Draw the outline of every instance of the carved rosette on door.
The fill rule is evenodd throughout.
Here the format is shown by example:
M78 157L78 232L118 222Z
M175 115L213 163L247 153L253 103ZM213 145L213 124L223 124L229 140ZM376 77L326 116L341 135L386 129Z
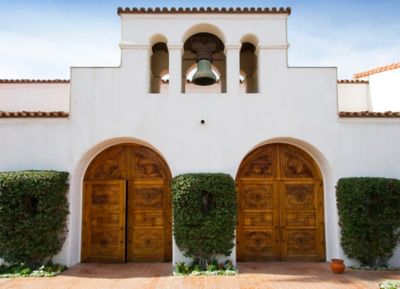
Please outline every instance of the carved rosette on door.
M297 147L286 144L272 144L260 147L251 152L242 162L236 179L238 191L237 255L239 261L292 260L306 260L321 261L325 260L324 222L322 179L319 169L311 157Z
M84 209L82 243L82 262L117 262L170 261L172 256L171 200L169 186L169 182L171 178L170 170L165 162L159 155L149 148L134 144L123 144L108 148L102 152L92 161L87 170L84 182Z

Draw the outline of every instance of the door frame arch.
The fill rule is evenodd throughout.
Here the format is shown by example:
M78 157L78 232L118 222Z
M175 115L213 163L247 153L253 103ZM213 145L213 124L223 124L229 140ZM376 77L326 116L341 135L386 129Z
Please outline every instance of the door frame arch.
M91 149L85 154L87 160L81 168L80 190L81 192L80 212L79 249L79 260L83 262L84 249L83 245L84 239L84 225L83 225L85 213L85 189L84 189L86 177L91 164L104 153L108 150L114 147L116 148L125 146L127 147L131 146L137 149L142 148L151 152L159 161L165 174L165 183L169 183L172 178L171 170L164 156L153 146L143 141L131 138L117 138L113 139L107 140L97 145ZM166 202L168 203L168 207L164 217L166 224L167 235L166 240L168 244L165 248L165 250L169 251L164 254L165 257L163 261L172 261L172 219L171 196L169 185L164 188L163 196L167 196ZM126 207L125 213L127 216L128 212ZM125 250L127 250L127 246Z
M237 189L238 218L242 217L241 205L241 193L242 181L239 180L247 177L242 175L248 160L251 161L251 157L258 153L271 148L276 150L275 160L273 160L271 166L275 166L273 174L269 179L274 179L277 184L272 186L274 191L273 195L277 195L278 201L274 199L275 197L271 200L273 205L278 212L277 214L273 213L272 218L278 218L280 223L282 218L283 203L280 199L285 185L293 185L293 180L301 180L305 181L307 177L289 180L285 175L283 162L284 156L284 150L293 150L298 152L311 166L313 177L308 179L308 181L313 180L318 184L318 188L314 189L316 201L321 203L316 204L315 211L316 217L315 221L320 223L320 229L316 224L316 233L320 232L321 246L319 253L319 260L322 261L326 260L328 246L326 240L327 233L326 222L325 181L324 172L321 168L320 164L315 158L313 154L298 144L303 142L299 140L282 138L277 138L262 143L252 148L242 159L238 167L236 174L235 181ZM236 248L236 253L238 261L244 261L243 254L244 252L242 248L244 241L242 239L244 220L238 220L237 225ZM281 239L286 239L286 237L282 237L282 230L280 227L279 236L279 260L296 260L282 254L282 248ZM257 177L255 178L260 180L264 177ZM246 222L249 222L249 217L247 216ZM272 233L273 239L277 238ZM287 193L284 193L285 197L286 200ZM286 218L285 223L288 223Z

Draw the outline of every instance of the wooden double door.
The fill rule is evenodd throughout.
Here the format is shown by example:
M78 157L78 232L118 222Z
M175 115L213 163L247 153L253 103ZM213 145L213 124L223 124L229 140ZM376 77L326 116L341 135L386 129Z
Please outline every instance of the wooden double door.
M86 173L84 183L84 195L82 245L82 262L132 262L155 261L170 261L172 253L171 204L169 182L171 177L170 172L166 164L160 156L152 150L143 146L131 144L125 144L111 147L102 152L92 161Z
M323 190L321 174L315 162L305 152L294 146L286 144L273 144L260 147L251 152L242 162L237 175L238 203L237 250L238 261L292 260L319 261L325 260L324 219L323 206Z

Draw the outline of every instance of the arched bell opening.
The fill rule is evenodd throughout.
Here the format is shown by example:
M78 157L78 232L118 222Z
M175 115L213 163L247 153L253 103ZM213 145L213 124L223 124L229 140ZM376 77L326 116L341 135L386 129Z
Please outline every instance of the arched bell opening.
M238 220L236 244L238 261L296 260L301 261L325 261L324 205L323 180L319 167L310 155L298 147L284 143L273 143L259 146L248 154L241 163L236 177L238 213Z
M226 61L223 42L216 36L210 33L198 33L189 37L184 44L184 51L182 61L182 88L183 92L187 92L187 90L193 90L188 85L192 86L196 85L199 88L193 89L197 92L213 92L215 90L207 88L220 83L218 92L226 92ZM190 69L194 64L196 68L194 71ZM218 71L219 75L215 72Z
M131 143L124 143L111 146L103 150L91 161L84 175L83 190L82 250L81 251L81 262L121 262L170 261L172 257L171 199L169 185L171 174L169 167L161 156L152 149L143 145Z
M240 52L240 69L243 74L243 81L241 78L241 84L245 87L244 89L246 93L258 93L258 58L256 52L256 46L249 42L243 42Z
M169 84L165 76L165 75L169 75L169 63L168 48L166 42L156 42L152 47L152 53L150 62L150 93L160 93L162 89L160 88L164 88Z

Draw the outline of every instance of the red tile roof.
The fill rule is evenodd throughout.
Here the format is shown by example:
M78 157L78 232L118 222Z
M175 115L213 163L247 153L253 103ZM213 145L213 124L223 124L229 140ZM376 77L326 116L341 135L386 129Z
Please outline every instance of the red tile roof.
M203 13L211 14L224 14L228 13L243 14L285 14L290 15L291 11L291 7L274 7L270 8L266 7L239 7L235 8L231 7L214 8L210 7L180 7L178 8L174 7L168 8L164 7L162 8L158 7L152 8L153 7L145 8L141 7L141 8L134 7L134 8L125 7L127 8L118 7L118 15L125 14L205 14Z
M70 80L66 79L42 79L44 80L36 79L0 79L0 84L3 83L70 83Z
M353 83L358 84L367 84L370 82L366 80L357 80L359 79L353 80L343 79L341 80L337 80L337 83L348 83L355 84Z
M400 62L399 62L388 65L379 67L369 70L360 73L356 73L352 76L356 79L359 78L361 78L374 74L382 72L400 68Z
M0 111L0 118L65 118L69 117L69 113L68 112L58 111L45 112L41 111L15 111L11 112L5 111Z
M343 111L339 112L339 117L348 118L399 118L400 116L400 112L398 111L394 112L390 111L382 112L372 112L368 111L352 112Z

